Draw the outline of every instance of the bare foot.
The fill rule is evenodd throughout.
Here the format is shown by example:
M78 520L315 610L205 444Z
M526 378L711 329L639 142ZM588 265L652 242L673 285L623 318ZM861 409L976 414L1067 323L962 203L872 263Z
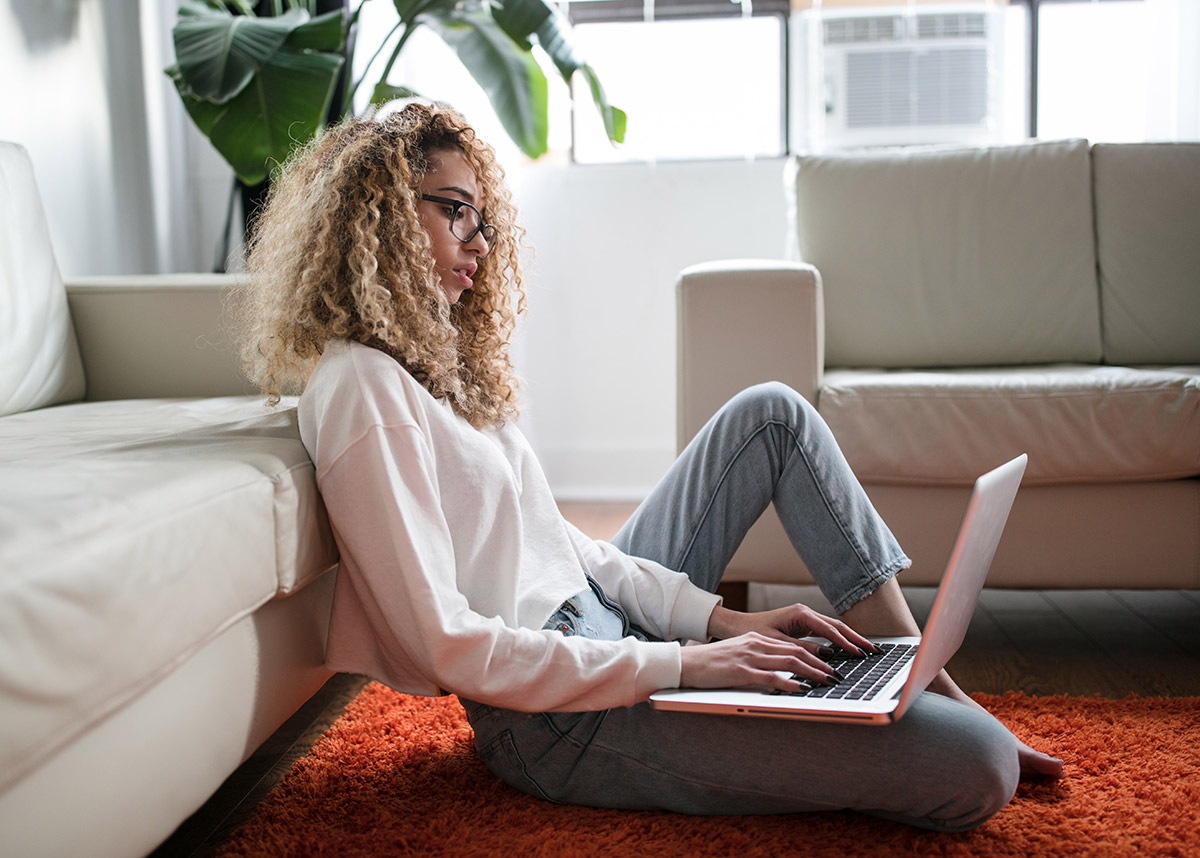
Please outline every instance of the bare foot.
M1054 779L1061 778L1063 774L1063 764L1062 760L1036 750L1022 742L1014 736L1013 739L1017 746L1019 765L1022 778L1041 777ZM944 670L929 686L929 690L970 705L982 711L987 710L957 686Z
M1062 760L1035 750L1014 737L1017 744L1020 769L1022 777L1042 777L1056 779L1063 777L1063 764Z
M842 618L854 629L869 636L920 635L920 630L908 607L895 578L891 578L842 614ZM1013 736L1017 747L1021 773L1023 777L1035 776L1057 778L1062 776L1063 765L1061 760L1034 750ZM929 686L929 690L986 711L983 707L962 691L944 669Z

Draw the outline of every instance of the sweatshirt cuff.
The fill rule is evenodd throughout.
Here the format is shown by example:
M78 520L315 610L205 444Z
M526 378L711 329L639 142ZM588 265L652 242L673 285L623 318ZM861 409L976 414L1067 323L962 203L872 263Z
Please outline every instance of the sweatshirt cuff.
M638 675L637 702L645 701L652 693L665 688L680 688L682 664L682 646L673 642L649 642L641 645L650 648L650 653Z
M721 597L697 587L689 582L680 589L674 603L670 620L670 634L672 638L704 642L708 640L708 625L713 609L723 601Z

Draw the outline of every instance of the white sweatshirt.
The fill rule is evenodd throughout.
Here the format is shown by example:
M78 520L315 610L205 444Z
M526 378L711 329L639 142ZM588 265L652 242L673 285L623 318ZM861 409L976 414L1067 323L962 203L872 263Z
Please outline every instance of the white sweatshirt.
M526 711L576 711L634 705L657 689L679 685L681 647L672 641L705 639L708 619L719 598L694 586L686 576L649 561L626 556L608 543L591 540L563 519L528 442L514 425L480 432L431 395L392 358L359 343L329 342L298 404L301 437L316 466L317 480L341 555L326 658L329 669L366 674L406 693L433 694L441 689L484 703ZM633 622L668 642L590 640L540 628L563 601L587 588L585 570L626 610Z

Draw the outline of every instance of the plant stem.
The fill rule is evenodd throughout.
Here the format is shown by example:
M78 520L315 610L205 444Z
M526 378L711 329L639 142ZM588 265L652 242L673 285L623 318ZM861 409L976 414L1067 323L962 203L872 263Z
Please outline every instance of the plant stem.
M414 31L420 25L415 21L405 24L405 30L397 44L380 78L380 82L386 82L390 74L391 70L399 55L401 50Z
M371 66L382 52L387 43L398 29L406 23L399 19L381 42L365 66L362 74L358 80L354 82L348 93L348 97L351 101L361 85L365 80Z
M399 21L405 25L405 31L402 35L391 56L380 79L381 82L386 82L393 66L406 42L420 25L420 16L429 8L436 5L439 0L426 0L426 2L418 5L413 11L409 22Z

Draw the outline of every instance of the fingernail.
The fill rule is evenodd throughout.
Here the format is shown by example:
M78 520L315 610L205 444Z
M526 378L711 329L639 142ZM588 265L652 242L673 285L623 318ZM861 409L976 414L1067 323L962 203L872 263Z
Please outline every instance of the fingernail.
M841 672L836 669L830 669L830 675L834 677L838 680L845 680L846 678Z
M825 678L825 685L835 685L839 683L839 678L831 674L827 674Z
M836 655L836 651L832 647L826 646L820 646L817 651L817 655L824 660L834 657Z

